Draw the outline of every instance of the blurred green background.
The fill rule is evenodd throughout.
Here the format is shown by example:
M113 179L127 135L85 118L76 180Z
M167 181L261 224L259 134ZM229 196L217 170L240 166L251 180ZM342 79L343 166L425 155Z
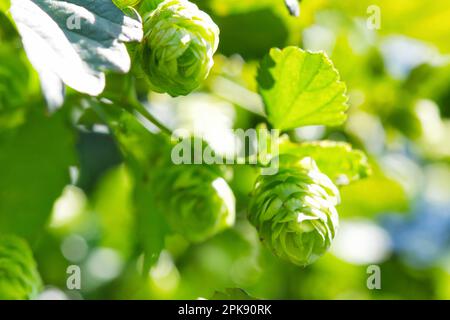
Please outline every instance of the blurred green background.
M147 277L142 276L142 256L138 248L135 227L133 192L135 184L116 144L104 126L91 114L84 112L78 94L69 91L65 107L49 117L46 113L37 75L28 62L17 33L4 14L0 14L0 233L11 229L28 240L33 250L45 287L39 298L84 299L185 299L210 298L215 292L240 287L252 296L265 299L450 299L450 1L389 0L302 0L300 17L291 17L282 0L196 0L199 7L208 12L221 29L221 42L212 74L202 88L190 96L176 99L148 92L151 110L171 128L183 127L200 129L213 145L226 151L228 136L216 136L221 129L254 127L264 119L257 115L262 109L255 79L259 60L273 47L296 45L308 50L325 50L347 84L350 105L348 121L340 128L306 127L288 133L297 141L328 139L349 142L369 155L373 170L371 177L342 188L342 203L338 208L341 220L341 228L330 252L308 268L300 268L278 260L260 245L257 233L245 218L248 196L257 173L250 167L237 165L230 180L237 199L238 218L236 226L201 244L192 245L175 234L167 238L165 248ZM66 269L70 265L79 265L82 271L82 290L68 290ZM381 267L381 290L369 290L366 284L369 264ZM372 12L366 11L373 4L380 9L380 29L369 28Z

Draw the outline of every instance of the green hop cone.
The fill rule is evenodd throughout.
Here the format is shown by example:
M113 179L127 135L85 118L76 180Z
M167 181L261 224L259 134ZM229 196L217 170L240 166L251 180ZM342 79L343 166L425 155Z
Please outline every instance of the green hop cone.
M182 235L191 242L201 242L225 229L234 225L235 217L235 199L232 191L226 181L221 177L214 167L203 165L175 165L171 164L162 170L160 176L156 179L157 189L157 197L161 212L165 215L172 230Z
M0 300L15 300L32 299L38 294L41 287L41 280L31 251L26 242L19 238L12 236L0 236Z
M218 47L219 39L219 29L209 16L195 5L185 0L167 0L160 3L158 7L144 18L144 39L140 49L142 67L147 76L154 91L162 93L167 93L173 96L187 95L199 86L207 77L214 63L213 56Z
M261 175L256 182L249 208L249 220L257 228L263 242L276 255L297 265L304 266L311 264L328 250L337 231L338 225L338 214L335 207L340 201L338 189L326 175L320 172L312 158L304 158L300 161L283 166L284 160L280 160L281 167L276 175Z

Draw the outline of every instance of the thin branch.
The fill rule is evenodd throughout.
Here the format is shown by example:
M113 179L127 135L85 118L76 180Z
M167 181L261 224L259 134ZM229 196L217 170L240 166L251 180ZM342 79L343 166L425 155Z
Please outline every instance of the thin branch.
M165 125L153 116L139 101L133 99L133 101L127 101L127 106L132 109L136 111L153 124L157 127L164 133L170 136L172 136L172 130L170 129Z

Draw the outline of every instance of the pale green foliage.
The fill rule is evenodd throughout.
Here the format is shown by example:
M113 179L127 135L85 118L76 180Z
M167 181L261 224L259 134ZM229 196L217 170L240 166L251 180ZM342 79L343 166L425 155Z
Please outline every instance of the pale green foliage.
M126 258L130 255L135 238L133 231L134 218L132 214L133 203L132 201L133 183L131 175L127 167L122 165L109 171L102 179L97 188L94 198L92 209L98 214L102 227L102 245L109 248L114 248Z
M0 236L0 300L21 300L34 298L38 294L41 287L41 280L31 251L26 242L19 238L14 236Z
M346 88L344 83L340 81L338 72L324 52L314 52L305 51L297 47L288 47L282 50L275 48L264 58L261 64L258 76L259 89L265 104L266 111L269 122L276 128L281 130L310 125L326 125L333 126L342 124L346 118L345 111L349 108L346 104L347 98L345 94Z
M110 1L77 1L69 5L64 2L52 0L47 1L39 0L12 0L10 11L22 39L24 48L31 63L40 75L43 92L52 107L60 106L63 101L64 87L63 83L80 92L92 95L99 95L105 87L105 71L109 70L125 73L129 71L131 62L124 42L141 41L143 34L141 22L126 16Z
M0 1L0 11L4 11L5 12L9 9L10 5L10 0L4 0Z
M370 173L371 169L366 156L361 150L353 150L350 144L344 142L328 141L322 141L306 142L298 144L287 141L281 144L281 153L294 155L298 158L309 157L313 158L321 171L327 175L337 184L341 185L367 177Z
M213 65L213 56L218 47L219 39L219 29L207 14L200 10L196 5L184 0L168 0L163 2L153 11L144 18L144 40L140 51L143 69L147 75L153 90L160 92L165 92L173 96L186 95L198 87L207 77Z
M448 53L450 49L449 35L450 25L450 20L446 18L450 15L450 2L447 0L436 0L431 3L424 1L399 0L395 1L385 0L380 0L375 2L371 0L349 0L345 1L337 0L332 0L326 5L335 7L337 12L344 12L349 15L354 16L361 16L361 12L366 12L370 6L377 5L380 9L381 15L374 17L380 19L381 24L380 33L384 35L389 34L401 34L405 36L415 38L434 45L439 48L442 53ZM369 18L374 16L374 11L370 11Z
M133 7L138 5L141 1L142 0L113 0L114 4L120 8Z
M29 80L30 76L28 67L21 55L17 55L16 52L5 46L6 47L0 47L0 62L1 60L0 69L0 111L4 111L16 107L25 100L26 95L26 91L29 87Z
M249 220L258 230L264 244L276 255L297 265L304 266L311 264L327 251L336 233L338 226L338 214L335 207L340 201L338 189L326 175L320 172L312 158L305 158L295 163L280 161L283 165L275 176L261 175L257 180L249 208Z

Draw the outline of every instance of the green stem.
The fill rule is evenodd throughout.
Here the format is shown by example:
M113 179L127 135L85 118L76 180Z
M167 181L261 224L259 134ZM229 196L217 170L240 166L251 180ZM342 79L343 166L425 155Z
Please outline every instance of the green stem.
M157 127L164 133L170 136L172 136L172 131L161 122L152 115L139 101L133 99L132 101L127 101L127 106L136 111L153 124Z

